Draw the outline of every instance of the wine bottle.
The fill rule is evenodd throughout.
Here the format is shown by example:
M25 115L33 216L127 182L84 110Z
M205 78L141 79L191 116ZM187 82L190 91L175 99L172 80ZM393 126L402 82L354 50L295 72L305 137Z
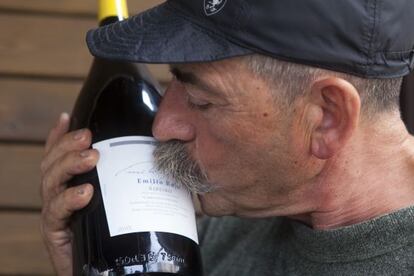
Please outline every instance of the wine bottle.
M100 158L95 169L88 173L74 177L70 185L90 183L94 186L94 194L88 206L74 214L71 220L71 228L73 232L73 275L96 275L201 276L202 270L195 223L195 215L190 193L183 187L159 175L153 167L152 152L156 143L151 132L152 123L161 99L158 86L144 65L95 58L89 74L79 95L72 114L71 130L89 128L92 133L92 147L100 151ZM99 13L100 25L110 24L127 17L125 0L99 0Z

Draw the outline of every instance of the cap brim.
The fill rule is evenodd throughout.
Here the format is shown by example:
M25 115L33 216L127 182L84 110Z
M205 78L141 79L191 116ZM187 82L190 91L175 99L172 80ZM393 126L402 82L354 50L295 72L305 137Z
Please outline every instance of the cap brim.
M179 63L202 62L214 61L232 57L246 55L252 53L252 51L232 43L218 34L199 26L171 8L167 3L164 3L126 20L89 31L87 35L87 43L91 53L95 56L103 58L124 61L146 63Z

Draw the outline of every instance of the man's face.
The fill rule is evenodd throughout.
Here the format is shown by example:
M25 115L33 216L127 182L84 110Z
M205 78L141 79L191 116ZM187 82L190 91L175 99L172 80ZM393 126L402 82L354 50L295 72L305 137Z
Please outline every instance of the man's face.
M277 91L271 91L265 82L252 74L240 58L211 63L173 66L172 71L175 76L166 92L153 126L153 134L160 142L177 141L184 146L185 152L198 166L207 179L207 185L211 191L200 195L203 210L209 215L218 215L265 216L267 209L271 206L280 205L282 209L289 201L289 197L297 187L299 174L298 148L293 147L292 136L297 134L291 128L291 116L281 109L274 96Z

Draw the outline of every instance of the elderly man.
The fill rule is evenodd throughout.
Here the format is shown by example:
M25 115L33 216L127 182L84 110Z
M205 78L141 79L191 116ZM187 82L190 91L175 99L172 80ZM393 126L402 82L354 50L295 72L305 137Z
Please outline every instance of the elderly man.
M202 221L200 237L206 274L212 276L235 275L414 275L414 140L407 131L400 117L398 102L401 80L414 66L413 0L326 1L314 0L298 1L239 0L235 1L171 0L166 3L121 23L91 31L88 35L88 44L93 54L101 57L138 62L170 63L174 77L167 89L153 126L153 135L161 142L154 155L161 170L198 192L203 212L212 217L234 216L222 218L207 218ZM90 149L91 135L87 129L67 134L69 116L63 115L49 137L42 166L44 203L42 224L43 234L57 271L62 275L71 273L71 237L67 225L71 214L87 205L93 193L91 184L66 189L64 184L71 176L93 169L98 159L98 153ZM188 173L176 173L168 163L181 163L183 154L187 160Z

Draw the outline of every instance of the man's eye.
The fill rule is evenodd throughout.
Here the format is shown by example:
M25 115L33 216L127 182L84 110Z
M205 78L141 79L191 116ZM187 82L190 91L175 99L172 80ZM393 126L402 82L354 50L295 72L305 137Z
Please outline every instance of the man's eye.
M202 110L206 110L211 107L211 103L194 103L190 101L188 103L190 107L190 108L195 109Z
M209 108L212 104L208 102L199 100L195 100L190 97L188 97L187 102L190 108L195 109L201 110L205 110Z

